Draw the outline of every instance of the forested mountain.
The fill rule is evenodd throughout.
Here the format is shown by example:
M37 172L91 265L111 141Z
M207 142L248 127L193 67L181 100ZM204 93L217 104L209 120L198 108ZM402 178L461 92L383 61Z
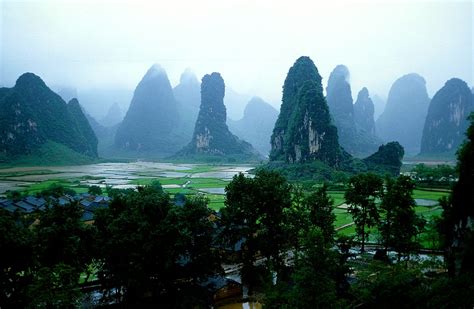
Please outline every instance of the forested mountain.
M146 156L150 155L161 156L169 155L173 153L177 150L185 143L184 138L176 133L176 128L180 122L177 104L169 81L166 73L164 69L157 65L153 65L147 72L136 88L129 108L124 119L118 128L115 138L115 146L117 150L122 151L131 156Z
M474 104L471 91L464 80L453 78L446 82L444 86L437 92L431 101L425 123L421 143L421 155L445 154L450 153L453 155L465 139L465 133L469 124L467 118L470 112L474 110Z
M363 160L352 157L339 143L338 130L332 121L331 115L323 93L321 78L315 65L309 57L300 57L290 69L284 83L281 110L273 131L271 143L270 163L263 167L281 172L291 179L331 179L339 174L352 174L364 171L370 171L382 174L388 173L398 175L404 153L403 147L396 142L381 145L375 153ZM348 84L341 86L333 85L334 80L329 88L333 91L338 87L347 90ZM360 100L367 99L369 94L362 91ZM350 107L346 106L347 115L351 115ZM345 72L341 77L345 80ZM367 136L366 132L361 131Z
M392 141L398 141L405 149L407 153L414 154L418 153L420 149L421 139L424 124L430 100L427 93L425 79L417 74L414 73L405 75L395 81L390 90L386 106L384 112L376 121L376 131L379 137L387 142Z
M324 97L320 76L316 67L310 57L300 57L290 69L284 82L282 103L279 116L275 125L271 141L272 148L270 155L270 161L281 160L291 163L296 162L302 162L314 160L319 160L334 166L340 162L343 151L338 142L338 133L336 127L332 124L328 106Z
M38 150L45 145L60 145L61 150L69 150L95 159L98 155L97 148L97 139L83 113L76 98L67 103L58 95L48 88L41 78L32 73L26 73L19 77L13 88L0 88L0 151L4 160L11 160L20 156L36 156Z
M229 131L226 122L226 108L223 101L225 94L225 86L224 81L219 73L214 72L203 77L201 85L201 103L198 117L195 126L193 136L191 142L178 153L176 157L188 157L195 158L207 156L227 157L228 156L238 156L243 159L257 158L257 153L250 144L239 139Z
M230 120L229 118L227 122L230 130L239 137L251 143L255 149L259 151L262 155L268 156L271 148L270 141L271 136L275 122L278 116L278 111L269 104L258 97L253 97L248 103L245 109L243 118L237 121Z

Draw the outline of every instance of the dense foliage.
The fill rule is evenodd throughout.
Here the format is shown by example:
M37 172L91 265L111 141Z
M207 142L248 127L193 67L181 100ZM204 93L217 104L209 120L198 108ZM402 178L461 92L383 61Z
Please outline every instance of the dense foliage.
M459 180L454 186L451 196L441 201L444 210L442 220L440 223L440 229L444 236L444 244L446 255L448 262L448 269L452 275L462 272L468 272L474 275L474 232L472 226L472 222L474 219L474 150L474 112L469 117L470 125L467 131L467 141L461 147L458 152L458 160Z
M214 242L213 224L209 219L208 200L201 196L187 198L181 206L175 206L157 182L137 190L108 190L114 201L109 206L95 211L95 221L92 225L81 222L83 208L76 203L50 206L26 216L0 210L0 250L9 253L1 256L0 283L1 287L0 300L2 307L75 307L80 306L83 296L78 284L83 281L87 286L99 284L104 304L113 302L134 305L152 303L173 307L208 304L210 297L205 283L209 277L221 275L220 258ZM42 194L48 198L61 190L57 188Z
M417 185L423 186L434 187L450 187L456 180L458 176L458 172L454 166L443 164L435 166L428 166L424 164L417 164L410 172L412 178L416 181Z
M464 134L469 124L467 117L471 111L474 111L474 102L469 88L465 82L456 78L454 78L447 81L443 87L437 92L431 101L425 123L421 143L421 155L452 153L453 155L466 138Z
M397 176L400 172L400 169L402 165L402 160L405 152L403 147L397 142L391 142L380 146L377 152L362 160L367 166L369 170L380 173L386 173L393 176Z
M380 215L377 208L376 202L383 194L383 180L378 176L368 173L370 174L361 174L351 177L348 183L348 188L345 193L344 197L349 206L348 210L354 221L356 229L356 233L361 241L361 252L364 252L365 247L364 247L369 235L369 228L376 226L379 220Z
M97 243L100 248L98 258L100 262L99 277L108 296L129 304L144 303L159 303L188 302L192 303L207 302L206 295L199 284L212 274L220 272L220 264L212 245L211 223L208 219L207 201L201 197L189 200L181 207L172 205L169 196L163 192L159 184L141 188L138 192L118 193L109 208L100 210L96 215L95 223L98 233ZM117 286L121 288L115 294L111 294Z
M378 224L381 237L385 249L391 248L398 253L399 261L402 256L406 256L420 247L416 238L422 231L425 223L424 219L415 214L416 203L412 196L415 185L409 177L405 176L400 176L396 179L387 179L385 184L386 188L382 195L380 206L381 219Z

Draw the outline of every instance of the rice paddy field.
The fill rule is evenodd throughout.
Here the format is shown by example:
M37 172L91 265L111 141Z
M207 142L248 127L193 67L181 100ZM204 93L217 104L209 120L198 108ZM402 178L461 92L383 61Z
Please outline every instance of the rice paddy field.
M218 165L184 164L142 162L134 162L132 163L105 163L76 166L38 167L20 167L0 169L0 195L9 190L16 190L28 194L35 194L55 184L70 188L79 193L87 192L89 186L95 185L104 188L108 186L125 189L149 184L158 180L166 191L173 195L180 193L188 195L200 193L206 195L209 199L209 207L217 211L224 206L224 188L234 175L241 173L247 174L254 166L240 165Z
M209 200L209 207L216 211L224 207L225 195L225 188L234 175L241 173L247 174L254 167L247 165L222 165L184 164L141 162L131 163L104 163L88 165L74 166L42 167L20 167L0 169L0 194L4 194L8 190L17 190L29 194L37 193L55 184L70 188L79 193L87 192L89 186L96 185L104 188L108 186L119 188L134 188L138 186L146 185L158 180L166 191L172 196L179 193L187 195L200 194L206 195ZM413 194L417 203L416 212L421 215L428 221L435 216L441 216L442 210L438 203L439 198L448 195L450 191L435 189L416 189ZM348 205L345 203L343 190L328 191L334 203L334 212L336 216L336 228L340 234L351 235L356 234L352 218L347 209Z

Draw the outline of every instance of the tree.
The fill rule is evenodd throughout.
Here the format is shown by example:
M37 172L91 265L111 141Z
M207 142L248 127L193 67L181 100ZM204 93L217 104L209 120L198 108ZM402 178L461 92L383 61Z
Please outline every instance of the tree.
M474 273L474 249L474 232L470 222L474 219L474 136L474 112L469 117L470 125L467 131L467 141L462 145L458 151L458 158L457 169L459 172L459 178L458 182L454 184L452 193L449 197L441 200L440 203L443 208L443 212L442 219L440 223L440 232L443 236L449 275L454 276L464 272Z
M305 248L303 252L297 256L295 264L295 272L294 277L295 285L291 292L290 303L293 308L326 308L333 307L336 303L337 299L336 294L336 284L335 275L337 267L337 253L331 250L321 229L317 227L313 227L301 240L301 246Z
M352 288L354 297L353 307L372 308L421 308L425 307L428 300L426 293L427 289L421 267L406 268L399 264L392 265L388 265L379 261L373 261L366 269L362 270L358 273L358 279Z
M54 205L39 213L38 220L33 226L33 240L34 262L31 286L27 289L33 306L76 306L80 295L77 286L81 274L87 270L87 266L92 263L95 233L94 228L81 222L82 210L77 203L64 205Z
M243 265L241 272L243 280L250 283L255 281L255 261L257 252L261 252L266 258L267 268L279 272L283 266L283 259L281 253L288 242L288 228L286 221L288 212L291 208L291 187L283 176L278 173L264 170L259 170L253 179L246 177L242 174L236 175L226 188L226 206L222 211L222 221L223 227L222 238L226 244L233 247L237 242L243 242L241 253L241 261ZM252 291L252 283L248 288Z
M107 298L114 297L117 301L128 305L157 304L174 307L186 307L190 304L206 304L207 297L200 285L207 277L221 271L217 253L213 248L213 240L212 225L208 218L207 199L199 196L185 201L185 205L177 206L172 204L169 195L156 183L150 186L139 187L137 191L114 191L113 199L108 209L101 209L96 212L95 223L98 230L98 245L100 249L98 257L101 263L99 277L107 293ZM110 291L119 291L114 296Z
M119 290L114 296L117 301L134 304L142 302L147 294L157 296L166 288L170 289L173 283L175 267L179 254L173 250L177 239L177 231L171 226L163 224L171 207L169 196L149 186L139 187L138 192L132 191L115 192L114 197L108 209L100 209L95 212L95 225L98 231L99 258L102 263L98 274L106 293L105 297L111 297L107 293L115 289Z
M223 230L221 234L222 239L226 247L234 248L237 243L243 242L240 252L240 261L242 262L241 275L243 281L249 285L249 291L252 292L252 284L249 283L253 281L251 277L255 274L255 266L256 254L259 248L257 231L260 229L261 222L259 220L259 210L254 202L255 197L253 180L244 176L241 172L234 176L232 181L225 188L226 194L225 207L221 210L222 214L222 222Z
M379 219L379 214L377 209L376 200L381 197L383 188L383 180L375 174L368 173L366 174L361 174L351 177L349 181L348 188L344 195L346 201L349 205L348 211L352 215L356 229L356 233L361 241L361 252L364 252L365 248L365 242L369 235L369 231L366 229L376 225Z
M88 193L94 195L100 195L102 194L102 190L99 186L93 185L88 188Z
M281 174L270 171L262 170L258 172L253 180L257 199L255 201L259 210L260 216L261 227L259 235L263 241L261 243L261 251L269 263L270 268L278 273L283 268L283 258L281 254L287 243L287 236L285 226L285 211L291 207L291 186Z
M391 247L398 252L398 258L400 259L402 255L407 254L414 249L419 247L415 237L420 233L424 226L424 220L420 217L416 215L415 209L416 203L412 196L415 185L408 176L400 176L395 180L388 178L386 181L386 191L383 196L381 201L380 208L383 214L382 219L379 224L379 228L385 248Z
M341 267L340 260L340 254L328 244L320 228L312 225L306 233L301 233L299 241L302 250L296 253L294 267L294 271L290 280L284 284L281 282L265 293L265 306L271 308L330 308L342 306L342 303L338 298L338 283Z
M334 227L334 223L336 218L333 212L333 201L327 193L327 185L324 184L323 186L317 189L306 198L306 204L309 210L309 216L311 225L320 228L324 241L328 244L332 244L334 241L335 232Z
M0 305L7 307L26 307L27 302L26 287L30 284L31 280L30 272L28 270L32 265L31 257L33 256L32 243L32 236L27 224L21 218L18 214L12 214L0 208L0 252L3 252L0 255Z
M178 233L176 244L174 249L180 253L176 278L186 278L186 280L178 283L178 288L175 288L175 295L171 297L177 300L177 304L193 307L199 304L206 305L207 299L199 284L205 281L212 276L223 273L218 252L215 248L213 225L209 219L208 198L202 195L198 195L185 199L185 204L181 207L172 207L168 215L166 220Z

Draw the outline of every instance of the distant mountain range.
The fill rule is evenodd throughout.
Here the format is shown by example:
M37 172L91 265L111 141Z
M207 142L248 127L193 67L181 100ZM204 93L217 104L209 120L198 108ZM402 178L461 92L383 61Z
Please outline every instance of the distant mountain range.
M235 121L230 119L227 121L230 131L232 132L242 139L247 141L264 156L268 156L271 148L270 139L272 134L273 128L278 116L278 112L275 108L258 97L253 97L248 103L244 111L243 117L239 120Z
M413 155L419 153L421 144L422 132L430 101L426 88L426 82L424 78L417 74L413 73L402 76L394 82L390 90L384 111L376 121L376 131L379 137L385 142L398 141L405 149L407 153Z

